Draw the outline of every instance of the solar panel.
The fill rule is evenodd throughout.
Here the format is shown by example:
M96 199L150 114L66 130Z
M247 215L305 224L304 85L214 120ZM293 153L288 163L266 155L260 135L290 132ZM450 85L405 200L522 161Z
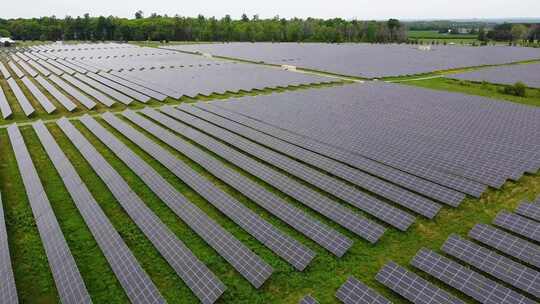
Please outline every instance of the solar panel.
M452 206L457 207L465 197L465 195L453 190L409 174L377 162L373 160L353 154L343 150L337 149L306 137L301 136L240 114L228 109L221 108L219 102L211 103L197 103L197 107L237 122L251 128L298 146L344 163L356 168L394 183L407 189L410 189L431 198Z
M7 119L8 118L12 115L12 111L10 106L4 93L4 92L0 86L0 111L2 114L3 119Z
M96 106L96 103L92 100L70 85L55 75L50 75L49 78L52 81L57 85L63 90L73 97L79 102L84 105L87 109L91 110L92 109Z
M56 108L51 102L37 87L28 77L26 77L22 79L23 84L24 83L31 93L35 98L41 105L48 114L50 114L56 110Z
M200 175L186 164L182 162L178 161L169 169L180 179L191 188L198 193L210 203L233 221L275 253L299 270L305 269L314 257L315 253L305 246L274 227L255 213L240 203L234 198L218 188L211 182ZM89 116L84 116L81 120L86 127L121 159L128 164L130 159L127 154L135 155L125 145Z
M351 276L338 290L335 297L345 304L391 304L391 302L363 283L354 277Z
M534 220L536 221L540 221L540 205L535 203L528 203L522 202L515 211L516 213Z
M497 216L493 222L496 225L510 231L521 235L535 241L540 242L540 223L533 221L521 216L504 211L501 211Z
M17 292L12 268L6 227L5 223L2 199L0 193L0 280L3 284L0 284L0 302L8 304L18 304Z
M61 70L52 65L47 61L43 60L39 60L38 63L53 73L59 76L61 76L64 72Z
M215 222L197 207L191 203L151 167L130 150L126 150L122 152L122 159L127 160L126 165L145 182L148 187L170 208L207 242L207 243L217 251L255 287L260 287L272 273L271 267ZM82 139L82 135L70 124L68 120L64 119L57 122L67 129L73 134ZM117 173L112 181L118 182L123 180ZM108 176L113 173L104 174L105 179L109 179ZM94 159L99 156L95 155L89 159ZM120 195L125 194L121 191Z
M56 122L99 176L126 212L176 272L203 303L213 303L224 291L225 287L213 273L203 264L192 253L145 204L131 189L125 181L69 121L65 118Z
M482 224L477 224L468 234L470 237L487 245L504 253L529 264L540 268L540 247L532 243L522 239L504 231L488 225Z
M133 99L125 95L106 86L90 78L85 75L78 73L74 75L80 80L83 81L89 85L102 92L112 97L126 105L132 104L130 103L133 102Z
M414 221L414 217L400 210L387 205L340 181L278 153L247 140L233 133L215 126L195 117L176 110L163 109L164 112L173 117L197 128L232 145L245 152L271 164L339 198L344 200L354 206L402 230L406 230ZM441 206L436 204L438 207L431 208L427 207L418 209L418 211L430 217L434 216ZM186 107L180 106L181 109L188 112L190 107Z
M81 73L83 74L87 72L86 69L85 69L70 62L66 60L62 59L57 59L56 61L60 64L61 64L79 73Z
M84 220L105 256L108 262L132 303L164 303L165 301L150 278L141 266L107 217L82 180L71 163L56 142L43 123L41 121L33 124L33 127L50 159L61 177L66 187Z
M309 295L306 295L305 297L300 300L298 304L317 304L319 303L316 299Z
M71 112L76 109L76 105L68 98L55 87L42 77L40 76L39 76L35 78L38 83L46 90L61 104L70 112Z
M540 296L540 273L537 271L523 265L503 256L467 240L461 238L454 234L449 237L442 247L443 251L487 273L500 280L538 297Z
M22 61L18 62L18 63L27 73L29 75L33 77L36 77L38 74L35 70L30 67L26 62Z
M151 99L151 98L130 88L117 83L111 80L105 78L97 74L91 73L90 72L85 75L108 86L116 90L141 102L146 103Z
M416 255L411 262L412 265L471 297L480 302L486 304L531 304L535 302L510 289L487 278L453 261L430 250L423 248Z
M239 124L202 110L192 106L189 107L182 107L182 110L228 130L293 158L311 165L350 182L371 192L394 202L405 207L423 214L426 214L425 210L430 210L432 206L438 205L430 200L375 177L328 158L257 131L250 129ZM376 207L380 210L375 214L392 214L401 213L396 210L387 204L368 195L360 195L361 199L358 200L369 206ZM347 201L352 200L357 192L353 187L340 183L343 186L340 192L341 198ZM337 179L330 179L337 182ZM435 215L430 212L429 215Z
M50 59L46 62L67 74L72 75L76 73L74 70L66 66L59 63L56 60ZM58 75L60 74L54 73Z
M464 304L464 302L445 291L430 283L426 280L393 262L389 262L380 270L376 276L376 280L388 287L413 303L422 304L434 304L439 303L444 304L448 304L452 303L457 304Z
M16 81L12 78L11 78L7 80L8 84L15 96L18 102L26 116L28 117L34 113L35 111L33 107L27 98L21 90Z
M315 191L309 188L257 161L221 143L214 139L167 116L147 108L141 111L141 112L171 129L192 140L224 158L232 163L273 186L307 206L374 244L384 233L385 228L361 216L354 213Z
M24 77L26 75L20 69L13 61L9 61L8 64L8 65L16 75L20 78Z
M0 71L4 78L7 79L11 77L11 75L7 68L5 66L1 61L0 64Z
M80 81L69 75L65 74L61 76L65 80L69 82L80 90L89 95L93 97L105 106L110 107L115 103L114 100L113 100L102 93L94 89Z
M148 132L191 159L221 180L239 191L244 195L268 211L338 256L342 256L352 245L352 241L346 237L316 220L263 188L237 172L225 166L219 161L209 156L205 152L181 139L165 129L158 126L131 111L126 111L122 114ZM106 113L102 116L108 123L132 141L166 167L173 172L181 165L180 161L173 155L110 113Z
M45 76L49 76L51 73L51 72L36 62L36 61L31 60L27 62L29 63L28 64L32 66L34 69L38 70L41 74ZM34 77L36 77L35 75Z
M15 124L8 126L8 133L25 189L47 257L49 264L60 298L63 303L91 303L91 300L73 257L71 253L52 209L49 201L25 144L24 140L17 126Z
M167 97L166 95L156 92L152 90L131 82L118 76L108 73L104 72L100 72L99 75L111 80L115 82L130 88L143 94L151 97L159 101L164 101Z

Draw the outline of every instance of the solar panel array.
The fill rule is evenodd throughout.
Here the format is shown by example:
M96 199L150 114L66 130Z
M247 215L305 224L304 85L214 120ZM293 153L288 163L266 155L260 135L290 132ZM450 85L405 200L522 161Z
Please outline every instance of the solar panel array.
M150 109L145 109L141 112L165 126L177 132L229 161L244 170L268 183L324 216L363 238L374 243L383 235L385 228L380 225L365 218L340 205L317 192L255 160L238 151L235 150L202 133L160 113Z
M527 241L504 231L488 225L482 224L477 224L469 233L469 237L470 237L497 250L538 268L540 268L540 246Z
M352 205L361 209L402 230L406 230L415 219L410 215L374 199L366 195L362 192L340 181L311 168L283 155L249 141L233 133L210 124L195 117L179 111L173 110L163 110L170 115L234 146L247 153L281 169L337 197L346 201ZM189 107L180 106L179 108L185 111L189 111Z
M432 284L414 273L404 268L393 262L389 262L377 273L376 278L377 281L383 284L413 303L422 304L434 304L438 303L443 304L464 304L464 302L445 291Z
M536 221L540 222L540 205L536 203L528 203L522 202L515 211L518 214L527 217Z
M5 119L10 117L12 114L13 113L2 88L0 86L0 112L2 113L2 117Z
M34 79L41 85L41 86L59 102L64 108L70 112L74 111L76 109L76 105L65 95L61 92L47 80L40 76L39 76Z
M271 267L215 222L197 207L190 202L152 168L130 150L126 147L118 156L136 174L141 178L150 189L211 246L218 252L250 282L254 287L260 287L272 273ZM114 182L123 181L119 175L111 181ZM65 125L69 123L66 119L60 122ZM76 130L71 126L72 132ZM90 119L87 115L86 120Z
M10 72L8 70L4 64L5 63L0 62L0 72L6 80L10 78L11 76Z
M280 152L293 158L319 168L331 174L353 183L371 192L417 212L432 218L437 213L440 208L437 204L423 197L391 184L358 170L356 170L346 165L273 137L218 116L198 109L194 107L183 106L179 108L184 111L244 137ZM362 195L360 200L371 206L379 206L382 213L388 214L392 213L391 207L372 197L366 195ZM349 189L354 192L351 187L345 186L341 188ZM341 198L347 200L346 196Z
M478 196L489 186L500 187L507 179L517 179L526 172L536 172L540 166L539 137L536 130L540 130L540 110L518 104L502 103L479 97L428 90L391 84L373 82L364 84L276 94L268 96L248 97L232 101L211 103L220 107L290 133L318 142L324 146L331 146L335 150L343 150L361 161L366 158L463 193ZM412 95L416 98L402 98Z
M73 97L88 109L90 110L94 108L97 104L91 99L66 82L60 78L54 75L50 75L49 79L63 90Z
M218 188L208 180L202 177L185 163L176 161L168 168L180 179L233 221L279 256L286 260L292 265L299 270L304 270L314 257L315 253L305 246L278 230L269 223L240 203L234 198ZM129 160L126 155L128 148L105 129L89 116L84 116L81 120L89 130L122 159L128 162Z
M523 82L527 87L540 88L540 79L538 76L540 69L540 64L536 63L532 63L530 64L522 64L503 66L486 68L474 71L450 75L446 77L457 79L479 82L484 81L492 83L512 85L518 82Z
M91 303L91 300L77 266L54 214L54 212L46 195L23 138L17 126L14 124L8 127L8 133L25 189L45 251L49 264L60 298L63 303Z
M336 255L341 256L353 245L351 240L314 219L300 210L294 207L250 180L207 155L203 151L184 141L170 132L154 124L133 112L125 112L124 116L161 140L196 162L215 176L233 187L256 203L294 228L312 239ZM102 116L107 122L174 173L176 167L180 165L178 160L164 149L148 139L128 125L122 122L111 114L107 113Z
M427 273L480 302L486 304L514 304L518 303L522 304L535 303L534 301L464 266L434 252L424 248L419 251L411 262L413 266Z
M31 115L36 111L30 102L24 94L19 86L16 81L12 78L11 78L7 80L7 82L11 90L15 96L24 113L27 117Z
M126 182L95 149L69 121L63 119L57 122L59 126L78 149L94 170L103 181L114 196L135 223L177 273L204 303L213 303L223 292L225 287L191 252L165 225L145 204L133 191Z
M375 161L329 145L320 142L313 139L296 134L265 123L220 107L220 102L215 102L211 103L196 103L197 107L241 124L250 128L272 136L281 140L324 156L330 159L334 159L349 166L378 177L436 200L452 206L457 207L464 198L464 194L406 173Z
M52 103L38 88L28 77L24 77L22 81L34 97L48 114L53 113L56 109L56 108Z
M444 244L442 248L443 251L489 274L494 277L515 287L538 297L540 296L540 272L516 262L499 254L460 237L456 235L451 235Z
M25 76L24 72L13 62L15 61L10 61L9 60L8 65L11 69L17 76L19 78L21 78Z
M505 229L523 236L537 242L540 242L540 223L526 218L516 214L510 213L505 211L501 211L495 219L493 223L498 226Z
M0 281L2 282L0 285L0 302L8 304L17 304L18 302L17 292L14 279L8 243L8 239L5 220L4 216L4 212L1 194L0 195Z
M156 287L138 262L113 226L72 165L45 126L42 122L33 123L33 127L39 138L45 150L59 174L78 209L95 239L132 303L163 303L164 301Z
M346 43L342 44L308 43L260 43L240 42L238 43L220 43L165 46L166 49L205 53L221 56L274 64L283 64L324 71L337 74L371 78L378 77L418 74L436 71L466 67L499 64L521 61L540 59L540 50L531 48L491 46L482 47L446 46L432 46L430 51L423 50L414 45Z
M345 283L341 285L336 294L336 298L345 304L391 304L391 302L363 283L354 277L349 277Z

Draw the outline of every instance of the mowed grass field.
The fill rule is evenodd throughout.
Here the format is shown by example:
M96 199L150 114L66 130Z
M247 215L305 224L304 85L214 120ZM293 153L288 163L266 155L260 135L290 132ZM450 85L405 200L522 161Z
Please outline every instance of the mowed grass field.
M390 228L377 244L370 244L306 208L298 202L214 155L210 154L274 192L296 206L354 240L355 244L343 258L335 257L273 216L181 154L170 148L128 121L122 119L160 144L195 170L277 227L314 250L318 256L304 272L298 272L227 218L160 164L98 118L99 122L124 142L155 169L178 190L273 267L275 272L259 291L255 289L185 224L123 163L87 129L78 120L72 122L107 160L126 180L131 187L159 217L228 287L219 303L297 303L305 294L311 294L322 303L338 303L334 296L336 290L352 274L396 303L407 303L374 280L375 275L384 264L391 260L405 266L421 247L438 249L450 234L457 233L463 236L477 223L489 223L500 210L512 210L523 200L531 200L540 194L540 174L526 175L518 181L507 182L500 190L490 189L479 199L467 198L459 208L445 207L433 221L420 218L406 233ZM0 187L6 216L9 241L16 282L21 303L58 303L58 297L36 226L5 128L0 128ZM64 186L62 181L30 125L20 127L24 138L60 225L94 302L99 303L128 303L127 298ZM132 221L82 156L54 122L48 122L47 127L68 157L108 217L169 303L195 303L197 299ZM477 95L490 94L486 88L449 83L444 78L407 83L411 85L454 91ZM508 100L539 106L535 97L524 100ZM336 199L342 204L361 214L362 212ZM462 294L457 294L469 302L473 301ZM452 290L441 284L436 283L447 290ZM427 279L425 274L415 271ZM183 100L190 103L196 100Z

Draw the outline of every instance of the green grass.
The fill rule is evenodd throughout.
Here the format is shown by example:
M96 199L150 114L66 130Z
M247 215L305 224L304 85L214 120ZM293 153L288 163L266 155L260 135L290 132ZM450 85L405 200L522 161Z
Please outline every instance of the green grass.
M528 88L526 97L521 97L505 94L500 91L503 86L501 85L486 83L480 83L456 80L442 77L436 78L404 82L403 84L438 90L455 92L486 97L495 99L508 101L521 104L535 106L540 106L540 89L534 89Z
M441 39L441 40L445 39L454 40L459 39L463 40L470 39L476 40L478 36L474 34L452 34L440 33L437 31L408 31L408 37L413 39L417 38L418 39Z

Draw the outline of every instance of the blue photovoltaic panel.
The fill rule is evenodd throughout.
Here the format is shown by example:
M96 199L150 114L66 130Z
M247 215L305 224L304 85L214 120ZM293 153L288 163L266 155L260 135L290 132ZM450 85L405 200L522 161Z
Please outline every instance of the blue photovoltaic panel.
M273 186L307 206L367 240L374 243L384 234L385 228L361 216L356 214L308 187L267 166L224 144L194 129L152 109L145 108L141 112L169 128L198 143L213 152L219 155L232 163Z
M34 113L35 111L32 105L25 95L24 94L15 80L15 79L11 78L6 81L14 94L24 113L27 117L28 117Z
M540 222L540 204L532 203L528 203L522 202L515 211L516 213L534 220Z
M427 273L480 302L486 304L532 304L536 302L534 301L468 268L430 250L424 248L419 251L411 262L413 266Z
M211 182L197 173L186 164L178 160L170 170L186 184L246 231L274 252L299 270L304 270L314 257L315 253L305 246L277 229L258 215L240 203L234 198L218 188ZM81 120L84 125L99 139L115 153L121 159L129 164L129 159L127 154L131 154L126 146L92 118L86 114Z
M8 133L26 192L47 257L49 264L60 298L63 303L92 303L83 280L58 223L54 213L33 163L23 138L17 126L14 124L8 127Z
M336 255L341 257L350 247L353 241L316 220L278 197L244 176L208 155L202 150L178 137L171 132L130 111L125 111L123 115L143 129L194 161L218 178L233 187L268 211L307 236ZM173 155L110 113L106 113L102 115L108 123L173 172L180 161Z
M349 277L347 281L340 287L336 293L336 298L345 304L391 304L391 302L363 283L354 277Z
M122 177L114 169L67 119L64 118L56 122L99 176L126 212L139 228L171 266L203 303L212 303L218 299L226 288L213 273L201 262L192 253L145 204L132 190Z
M80 177L71 163L56 142L43 123L41 121L33 124L33 127L39 138L45 150L62 179L67 190L70 194L85 222L93 235L119 281L132 303L164 303L164 300L150 278L138 262L113 226Z
M5 119L10 117L12 115L12 111L10 106L4 93L3 89L0 86L0 112L2 113L2 117Z
M314 152L349 165L353 167L394 183L405 188L422 194L436 200L452 206L457 207L465 197L465 195L456 191L396 169L377 162L373 160L342 150L312 139L276 127L263 122L235 112L231 110L220 107L220 102L215 102L211 103L197 103L197 107L221 116L284 141Z
M90 110L94 108L96 105L96 103L78 90L60 78L55 75L51 75L50 74L49 79L74 98L88 109Z
M540 272L516 262L497 253L476 244L470 241L461 238L454 234L449 237L442 247L443 251L485 272L498 279L535 296L540 298Z
M56 108L51 102L37 87L28 77L24 77L22 81L31 93L40 104L47 113L50 114L56 110Z
M258 131L248 128L237 123L216 115L191 106L192 107L182 107L182 110L252 140L282 153L300 161L302 161L352 183L369 191L419 213L425 214L424 210L435 204L434 202L421 196L370 175L328 158L310 151L291 144ZM377 206L381 209L381 213L392 213L391 207L380 201L368 195L363 195L361 201L368 205ZM356 193L354 189L348 186L344 185L342 192L342 199L347 200L348 193ZM345 191L348 187L349 192Z
M506 254L538 268L540 268L540 246L537 245L518 237L499 229L485 224L478 224L469 232L468 236L474 239Z
M214 221L195 205L191 203L169 183L151 167L139 157L131 151L126 150L122 154L122 158L126 165L131 168L160 199L178 216L234 267L254 286L258 288L267 280L273 270L270 266ZM83 148L90 149L88 159L94 161L98 158L99 163L105 162L97 152L72 125L67 119L62 119L56 122L68 135L81 142L78 147L80 151ZM119 174L110 169L110 164L106 172L101 172L102 179L117 183L121 183L124 189L114 196L119 200L136 200L143 203L134 192L132 192L127 184ZM93 167L99 175L99 167ZM109 177L114 174L114 179ZM131 194L126 197L125 193ZM115 188L109 187L111 191Z
M515 233L519 234L532 240L540 243L540 223L526 218L519 215L510 213L505 211L501 211L497 216L493 222L496 225L503 228Z
M46 90L63 106L70 112L71 112L76 109L76 105L65 95L62 93L54 86L49 82L42 77L40 76L39 76L35 78L38 83Z
M464 302L445 291L430 283L414 273L409 271L393 262L389 262L380 270L376 276L376 280L388 287L413 303L420 304L464 304Z
M61 76L65 80L69 82L80 90L89 95L93 97L105 106L110 107L115 103L112 99L100 92L94 89L80 81L69 75L65 74Z
M17 304L18 302L17 292L14 279L8 243L7 232L5 223L2 199L0 193L0 283L0 302L7 304Z

